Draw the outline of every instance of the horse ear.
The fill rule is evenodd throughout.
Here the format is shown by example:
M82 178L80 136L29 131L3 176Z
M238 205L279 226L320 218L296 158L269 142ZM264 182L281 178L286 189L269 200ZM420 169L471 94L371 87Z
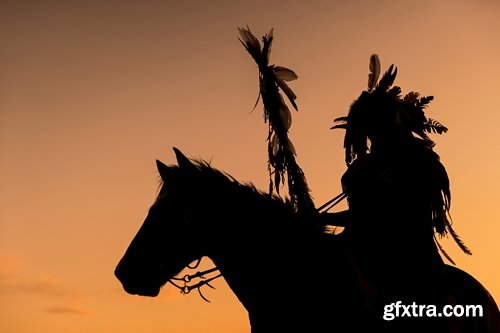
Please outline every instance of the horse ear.
M196 169L196 168L192 162L178 149L174 147L173 149L175 153L178 164L180 168L187 170L192 170Z
M163 181L167 181L166 180L170 171L170 168L162 162L158 160L156 160L156 163L158 171Z

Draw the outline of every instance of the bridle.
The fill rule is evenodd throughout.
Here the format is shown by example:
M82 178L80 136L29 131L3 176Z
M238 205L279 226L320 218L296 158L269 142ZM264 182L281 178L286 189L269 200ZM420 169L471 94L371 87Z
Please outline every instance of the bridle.
M193 274L186 274L181 278L173 277L168 280L173 286L180 290L181 294L186 295L190 293L193 289L197 289L199 294L202 299L209 303L211 302L202 294L201 288L205 285L213 289L216 289L209 283L223 275L216 266L215 266L209 269L197 272ZM348 196L343 192L331 199L315 210L319 213L326 213ZM198 258L193 265L190 264L186 267L192 270L199 268L202 258ZM205 275L217 272L219 273L208 278ZM201 281L190 285L192 281L200 278ZM181 281L184 285L180 285Z
M217 274L208 278L205 275L220 271L216 266L212 267L212 268L194 273L195 274L187 274L180 278L175 276L169 279L166 283L170 282L173 286L179 290L182 295L186 295L190 293L193 289L197 289L199 294L202 299L209 303L211 302L202 294L201 287L205 286L205 285L213 289L216 289L209 283L212 281L222 276L220 272ZM199 266L203 257L199 257L194 263L187 264L186 268L193 270L197 269ZM190 216L192 215L189 212L184 214L184 222L191 226ZM202 280L196 283L190 285L190 283L197 279Z
M220 272L214 276L207 278L204 275L219 271L219 270L215 265L214 267L203 271L198 271L193 274L186 274L181 278L173 277L167 282L169 282L178 289L180 290L181 294L185 295L190 293L193 289L197 289L200 296L205 301L210 303L210 301L205 297L201 291L201 287L206 285L211 288L216 289L209 283L212 281L222 276ZM200 265L202 258L199 258L194 265L188 265L187 268L194 270ZM201 279L201 281L191 285L188 284L195 279ZM173 281L183 282L182 286Z

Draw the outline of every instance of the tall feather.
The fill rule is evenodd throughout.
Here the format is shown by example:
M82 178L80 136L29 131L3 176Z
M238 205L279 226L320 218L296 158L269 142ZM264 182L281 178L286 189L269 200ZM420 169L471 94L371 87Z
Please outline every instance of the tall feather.
M373 54L370 58L369 66L370 74L369 72L368 83L368 92L371 92L375 87L379 77L380 73L380 62L379 58L377 54Z
M287 182L291 202L298 211L309 211L314 210L314 205L305 176L295 159L296 153L294 146L288 137L288 131L292 123L291 113L281 94L285 95L294 109L299 110L295 101L297 97L293 91L286 82L292 81L298 78L297 74L290 69L279 66L269 65L270 52L273 39L273 29L262 38L262 47L248 28L238 28L240 36L239 40L258 65L259 71L260 96L264 105L264 119L269 125L268 140L268 166L270 182L269 187L271 192L276 191L279 195L279 187Z
M263 65L267 66L269 63L271 48L272 43L273 39L273 29L271 29L270 32L263 37L263 44L262 51Z
M239 40L248 52L257 63L259 66L262 59L262 54L261 47L260 43L247 26L247 28L238 28L239 33L241 38L238 38Z
M394 67L394 65L391 65L387 71L384 74L380 80L377 87L376 88L377 91L382 92L386 92L392 85L397 75L397 67Z

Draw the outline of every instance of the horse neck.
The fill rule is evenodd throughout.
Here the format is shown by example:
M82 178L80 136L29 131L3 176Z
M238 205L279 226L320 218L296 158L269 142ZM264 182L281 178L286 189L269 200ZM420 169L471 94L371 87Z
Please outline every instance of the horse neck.
M297 220L291 212L277 202L254 201L255 198L235 198L234 202L218 212L218 227L206 231L211 239L207 254L219 269L229 286L249 313L266 312L266 304L283 304L294 299L290 304L307 296L300 294L314 295L315 298L334 298L332 294L323 291L311 293L307 288L313 288L315 284L327 285L332 282L332 271L322 271L326 252L322 252L312 229L307 227L305 223ZM297 291L297 285L303 285L301 289ZM331 260L331 252L328 256Z
M213 216L204 217L205 221L210 221L211 226L203 231L208 243L205 254L216 264L229 286L247 309L251 307L252 299L257 289L264 290L263 274L271 275L277 274L273 266L279 265L279 259L274 256L272 248L284 238L279 233L279 216L284 217L282 212L278 213L275 208L270 210L269 202L253 197L259 193L250 193L251 189L241 189L244 193L236 191L223 197L212 197L216 203L210 207ZM222 206L221 202L226 202Z
M217 266L231 289L249 312L272 314L277 310L268 307L275 303L290 313L297 311L297 302L304 304L314 304L311 310L318 319L322 313L325 318L331 318L331 313L338 310L338 303L332 304L332 299L340 299L336 289L320 287L334 284L339 269L336 265L334 251L326 246L318 231L300 217L280 199L263 194L251 187L232 182L215 184L209 187L216 191L209 196L202 196L207 199L198 207L200 214L200 224L203 228L202 232L207 244L205 253Z
M253 332L286 331L297 331L326 332L351 316L348 304L355 296L344 281L354 281L352 277L344 278L346 270L336 266L334 251L329 252L323 247L318 245L314 238L300 237L300 233L291 230L282 234L278 241L271 235L256 235L251 239L240 240L240 244L253 245L251 248L233 247L225 251L216 252L210 257L220 270L230 288L248 312ZM339 292L338 285L343 290Z

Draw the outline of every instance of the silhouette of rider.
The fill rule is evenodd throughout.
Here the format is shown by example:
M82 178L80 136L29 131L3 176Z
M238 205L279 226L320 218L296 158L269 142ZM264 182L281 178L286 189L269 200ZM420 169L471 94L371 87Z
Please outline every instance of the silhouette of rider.
M348 116L336 119L337 125L331 128L342 128L346 130L344 145L348 168L341 180L343 191L347 195L349 210L329 215L331 220L346 226L342 236L351 255L361 279L373 293L367 296L377 298L381 296L398 300L410 299L414 301L416 296L436 295L444 283L442 274L443 262L439 254L435 234L443 236L449 232L465 252L470 253L452 229L448 214L451 198L447 173L438 156L433 150L434 144L426 133L442 133L448 130L438 122L425 117L424 109L433 97L420 97L418 93L412 92L401 98L401 89L396 86L392 87L397 71L392 65L377 84L379 63L375 54L371 60L369 86L351 106Z

